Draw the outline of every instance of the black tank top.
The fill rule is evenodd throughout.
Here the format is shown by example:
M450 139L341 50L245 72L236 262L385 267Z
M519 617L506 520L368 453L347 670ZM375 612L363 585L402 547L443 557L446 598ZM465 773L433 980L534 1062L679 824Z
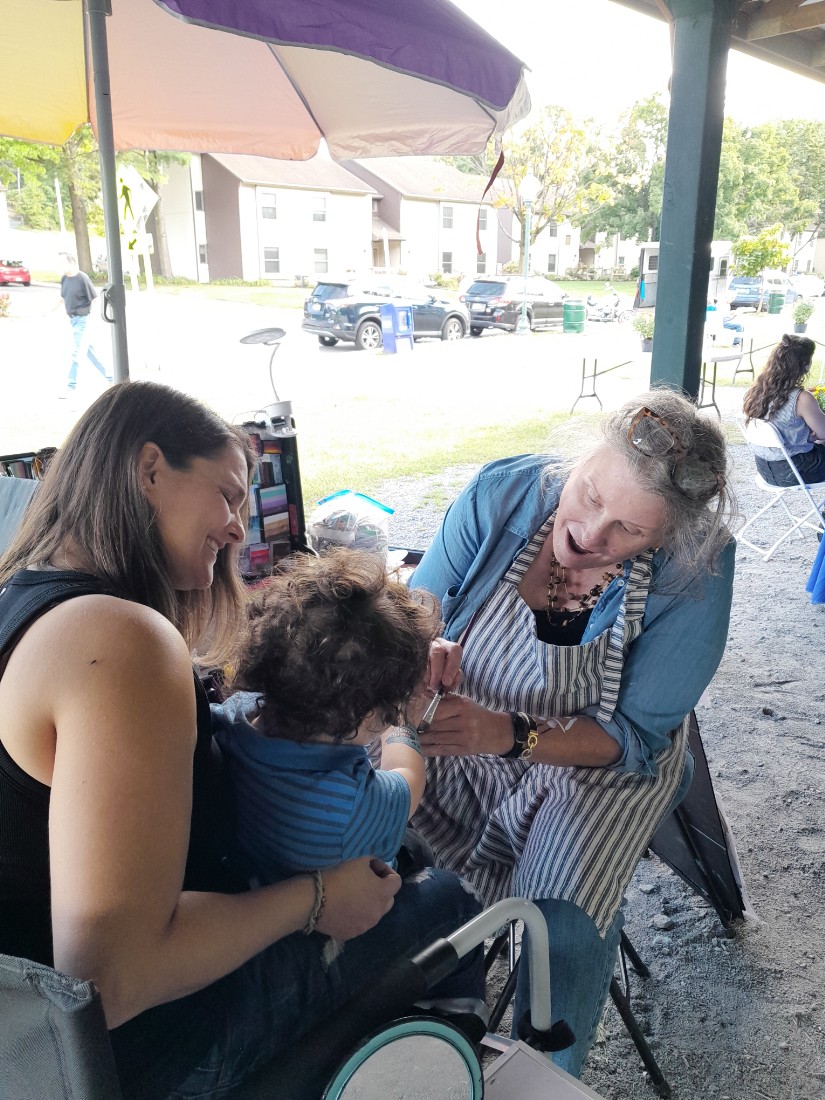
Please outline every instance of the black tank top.
M0 952L53 965L50 907L48 826L50 789L21 770L4 749L0 730L0 943ZM225 854L229 849L227 833L229 818L218 749L212 739L209 703L198 677L193 677L197 706L197 736L193 762L193 808L184 889L235 892L246 887L233 872ZM87 574L65 571L22 571L15 574L0 591L0 660L8 654L27 627L44 611L66 600L87 594L112 594L100 580ZM42 654L42 676L49 678L51 662L60 660L60 654ZM147 692L147 721L153 720Z

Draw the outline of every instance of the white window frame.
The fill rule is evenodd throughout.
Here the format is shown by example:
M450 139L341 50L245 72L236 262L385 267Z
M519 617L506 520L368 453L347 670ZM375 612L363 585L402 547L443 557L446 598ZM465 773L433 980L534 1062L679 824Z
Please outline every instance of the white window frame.
M260 217L264 220L268 221L277 220L277 193L270 191L260 191ZM271 215L263 211L272 210Z

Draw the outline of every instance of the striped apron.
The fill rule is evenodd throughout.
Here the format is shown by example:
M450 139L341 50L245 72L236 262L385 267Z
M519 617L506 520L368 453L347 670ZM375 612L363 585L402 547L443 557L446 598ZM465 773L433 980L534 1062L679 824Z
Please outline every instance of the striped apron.
M671 735L671 745L656 755L656 775L645 775L602 767L559 767L485 755L428 758L426 791L412 823L435 849L438 864L462 875L477 888L489 904L506 896L567 899L587 912L603 935L612 922L638 861L678 789L684 766L688 718ZM550 645L537 639L534 615L516 589L552 526L552 517L523 549L477 615L464 651L462 692L486 708L502 711L522 710L537 716L571 716L590 706L599 706L597 718L609 722L616 706L625 655L631 643L639 636L651 577L652 551L641 555L632 562L619 615L612 627L587 644L567 647Z

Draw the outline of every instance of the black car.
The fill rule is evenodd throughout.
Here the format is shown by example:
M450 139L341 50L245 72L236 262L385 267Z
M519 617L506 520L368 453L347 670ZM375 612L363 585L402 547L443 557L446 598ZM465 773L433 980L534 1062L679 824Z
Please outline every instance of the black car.
M464 337L469 327L469 315L464 306L457 301L444 298L436 291L403 281L358 279L319 282L304 305L302 329L316 335L323 346L332 346L341 341L352 343L360 350L380 348L383 342L380 314L381 304L408 305L412 307L414 340L424 337L439 337L443 340L457 340Z
M515 331L519 321L525 296L525 280L523 276L511 275L479 277L461 297L470 314L470 331L473 336L480 336L485 328L493 328ZM529 277L526 282L526 304L527 320L531 330L563 324L563 303L566 296L550 281L541 277Z

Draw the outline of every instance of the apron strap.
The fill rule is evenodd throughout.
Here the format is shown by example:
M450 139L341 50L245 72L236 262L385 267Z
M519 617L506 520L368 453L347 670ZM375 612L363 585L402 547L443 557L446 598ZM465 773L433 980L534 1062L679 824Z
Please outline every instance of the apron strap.
M647 550L634 560L626 583L625 592L619 613L612 627L604 667L600 704L597 719L610 722L617 703L624 661L629 646L641 633L645 607L652 575L653 550Z

